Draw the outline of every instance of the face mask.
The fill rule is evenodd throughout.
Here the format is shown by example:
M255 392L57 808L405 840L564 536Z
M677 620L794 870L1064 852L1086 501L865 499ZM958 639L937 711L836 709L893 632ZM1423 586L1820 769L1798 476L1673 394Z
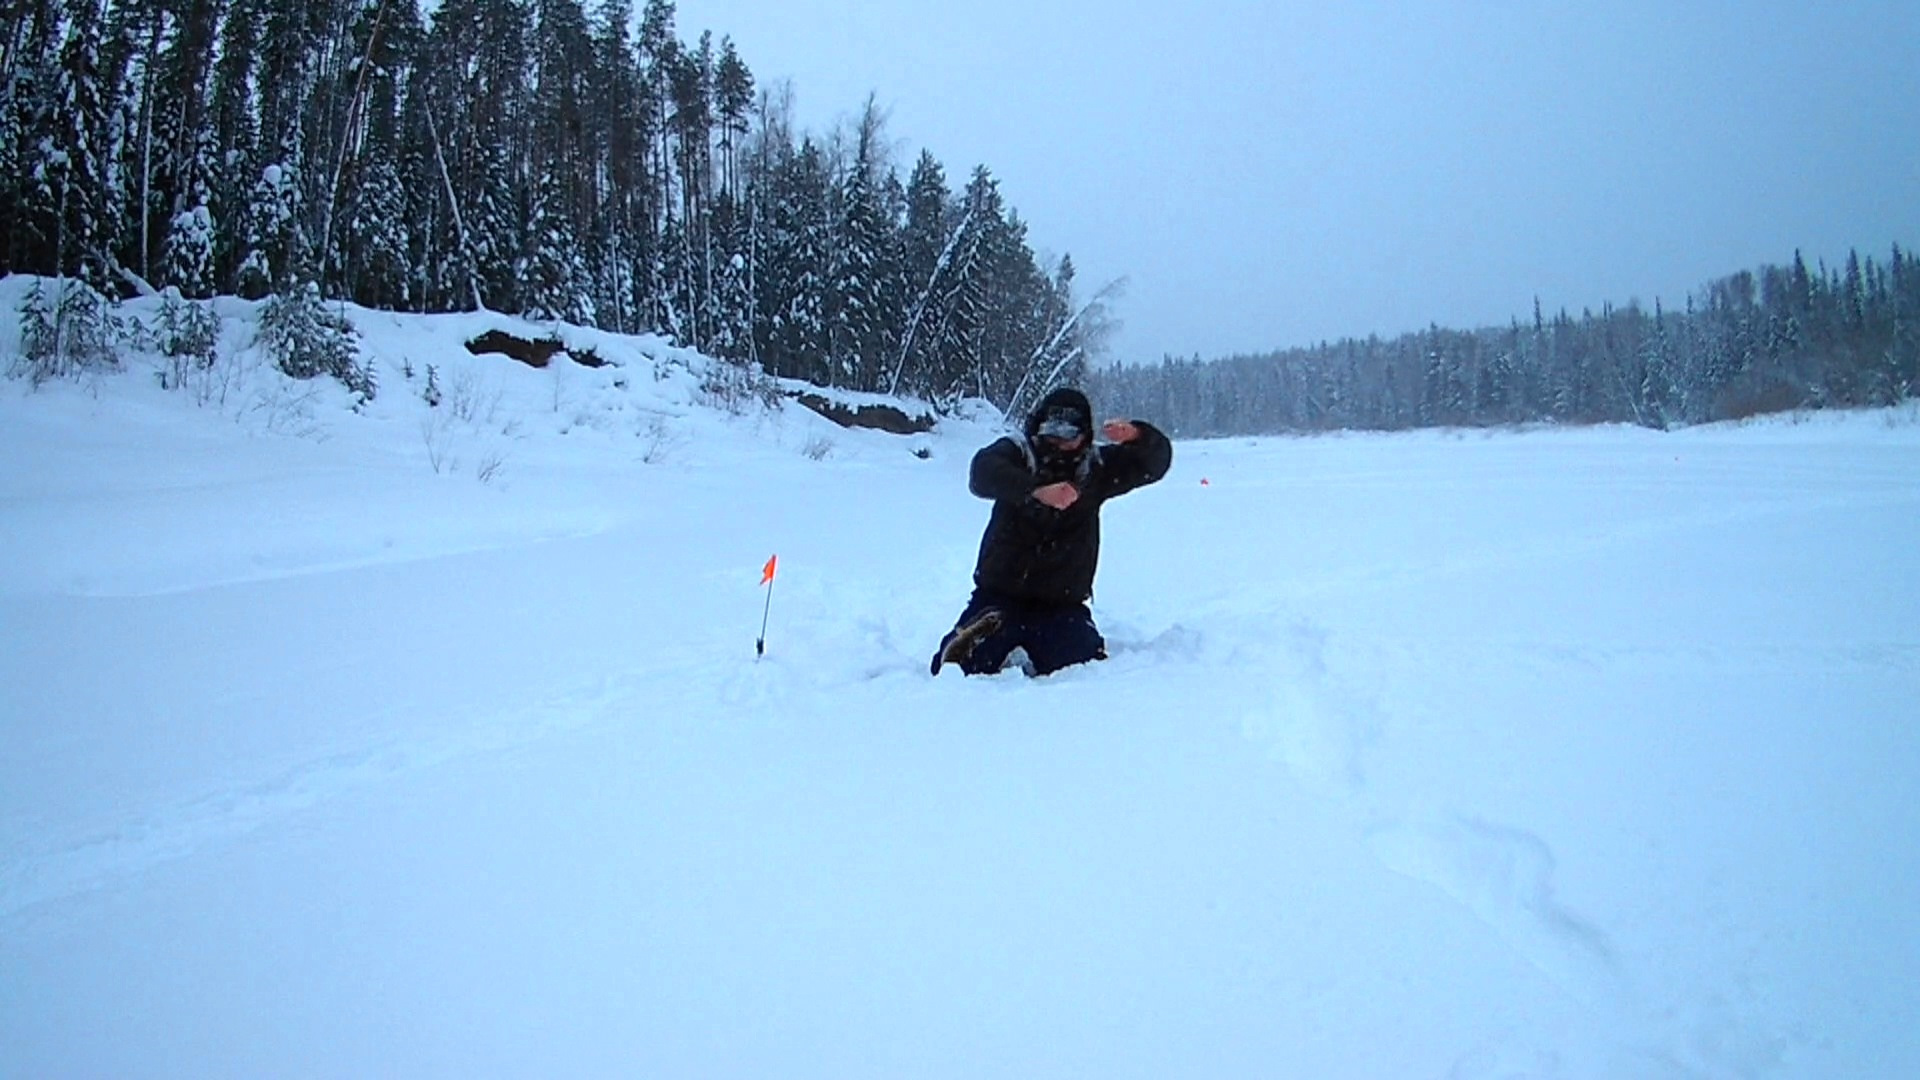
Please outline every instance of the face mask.
M1075 472L1080 461L1087 449L1084 442L1072 450L1064 449L1045 436L1035 440L1035 454L1041 473L1052 478L1065 479Z

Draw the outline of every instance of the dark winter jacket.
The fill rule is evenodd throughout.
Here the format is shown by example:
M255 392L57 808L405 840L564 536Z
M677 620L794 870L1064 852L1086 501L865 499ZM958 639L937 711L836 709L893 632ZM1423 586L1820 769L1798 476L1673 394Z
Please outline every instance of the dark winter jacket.
M1172 464L1171 440L1150 424L1134 420L1140 437L1128 443L1092 446L1093 424L1086 398L1074 390L1056 390L1043 400L1027 423L1025 440L1005 436L977 453L971 464L970 491L995 502L981 545L974 577L976 587L1008 600L1037 607L1069 606L1089 600L1098 560L1100 507L1106 500L1161 479ZM1049 417L1077 418L1088 445L1071 458L1052 457L1037 433ZM1066 510L1054 510L1033 496L1034 489L1062 480L1073 482L1081 494Z

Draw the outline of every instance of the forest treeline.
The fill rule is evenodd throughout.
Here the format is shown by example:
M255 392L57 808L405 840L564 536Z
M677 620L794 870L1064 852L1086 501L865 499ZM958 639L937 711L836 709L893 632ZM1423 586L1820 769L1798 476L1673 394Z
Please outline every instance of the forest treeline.
M365 397L376 391L331 300L403 312L488 310L662 336L753 371L949 404L972 395L1017 412L1054 381L1087 379L1106 408L1157 418L1181 435L1617 420L1661 427L1791 408L1888 404L1920 389L1920 265L1897 246L1884 263L1850 253L1843 266L1772 265L1709 283L1678 310L1630 304L1476 330L1441 329L1221 359L1088 369L1112 329L1113 284L1078 298L1071 259L1043 262L984 164L956 188L930 151L900 175L874 100L824 135L796 129L790 89L761 87L728 38L681 39L670 0L445 0L426 15L419 0L11 0L0 7L0 270L60 278L54 297L37 288L20 315L34 377L112 360L111 296L158 289L170 296L163 346L182 365L211 358L210 296L270 297L277 363L294 375L334 374Z
M217 294L282 298L309 309L315 297L410 313L485 309L629 332L652 332L743 366L824 385L912 394L940 403L976 395L1006 406L1052 374L1076 375L1104 325L1103 296L1077 303L1070 259L1042 264L987 166L977 166L956 190L936 157L923 151L903 178L890 158L882 113L870 98L855 118L820 136L795 129L790 88L762 88L728 38L680 39L672 1L444 0L427 16L418 0L14 0L0 12L0 271L59 276L77 284L25 315L56 342L94 341L98 298L152 289L199 301Z
M1104 409L1157 418L1176 433L1188 436L1536 423L1631 423L1660 428L1804 408L1889 405L1920 394L1920 261L1896 245L1884 264L1850 251L1843 267L1808 266L1798 252L1789 264L1733 273L1689 295L1680 311L1630 304L1546 317L1536 300L1531 321L1475 330L1429 329L1386 340L1376 337L1207 361L1166 357L1160 365L1098 368L1089 379Z

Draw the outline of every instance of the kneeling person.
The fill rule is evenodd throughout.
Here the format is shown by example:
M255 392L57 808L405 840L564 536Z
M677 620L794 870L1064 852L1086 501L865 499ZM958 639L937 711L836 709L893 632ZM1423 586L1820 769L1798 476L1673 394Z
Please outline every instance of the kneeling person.
M1027 419L1024 438L1003 437L976 453L968 481L971 492L994 503L981 543L971 599L931 662L934 674L950 662L969 674L996 673L1015 649L1024 649L1035 674L1047 674L1071 665L1105 657L1104 642L1087 608L1097 567L1100 506L1109 499L1162 479L1170 467L1173 447L1165 434L1142 420L1109 420L1100 429L1111 444L1094 447L1091 404L1081 391L1063 387L1050 392Z

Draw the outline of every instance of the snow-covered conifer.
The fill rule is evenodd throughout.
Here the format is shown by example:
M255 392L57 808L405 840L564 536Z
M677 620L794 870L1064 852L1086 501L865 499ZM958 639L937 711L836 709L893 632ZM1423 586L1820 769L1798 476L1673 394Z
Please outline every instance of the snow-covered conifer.
M343 314L329 310L315 283L306 280L268 298L260 311L259 342L279 370L293 378L308 379L326 374L337 379L362 401L372 400L377 390L373 372L359 361L355 330Z

